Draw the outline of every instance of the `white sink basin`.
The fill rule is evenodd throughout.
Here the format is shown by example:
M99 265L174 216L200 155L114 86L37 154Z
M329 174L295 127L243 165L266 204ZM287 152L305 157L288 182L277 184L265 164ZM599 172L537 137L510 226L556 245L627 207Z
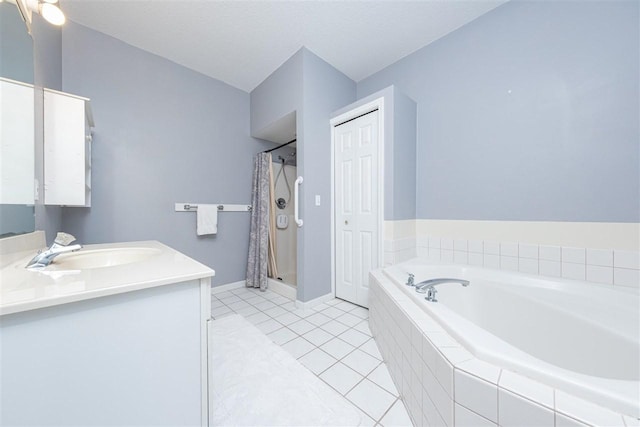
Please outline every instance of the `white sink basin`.
M156 255L160 254L161 250L153 248L142 248L133 247L129 248L116 248L108 249L82 250L57 256L50 265L44 268L44 271L79 270L102 268L122 265L146 260Z

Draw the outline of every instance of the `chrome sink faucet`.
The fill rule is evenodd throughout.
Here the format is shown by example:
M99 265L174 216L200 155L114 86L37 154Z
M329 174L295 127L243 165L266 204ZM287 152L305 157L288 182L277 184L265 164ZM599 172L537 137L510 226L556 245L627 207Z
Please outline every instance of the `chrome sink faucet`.
M82 245L78 244L68 246L77 239L68 233L59 232L53 244L47 250L41 251L27 264L26 268L33 269L45 267L51 263L55 257L61 254L76 251L82 248Z
M451 278L438 278L426 280L415 285L417 293L427 293L425 299L430 302L437 302L436 296L437 292L435 286L446 283L458 283L465 287L466 287L471 283L467 280Z

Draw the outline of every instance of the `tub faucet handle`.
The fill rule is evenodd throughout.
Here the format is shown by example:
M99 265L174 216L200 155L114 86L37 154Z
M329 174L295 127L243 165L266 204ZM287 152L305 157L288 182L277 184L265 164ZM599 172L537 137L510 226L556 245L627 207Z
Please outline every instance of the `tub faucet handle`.
M410 273L408 273L408 277L406 285L409 286L415 286L414 277L415 277L414 274Z
M436 298L437 290L435 287L431 286L429 286L428 288L427 286L426 292L427 294L425 298L427 301L434 302L438 302L438 300Z

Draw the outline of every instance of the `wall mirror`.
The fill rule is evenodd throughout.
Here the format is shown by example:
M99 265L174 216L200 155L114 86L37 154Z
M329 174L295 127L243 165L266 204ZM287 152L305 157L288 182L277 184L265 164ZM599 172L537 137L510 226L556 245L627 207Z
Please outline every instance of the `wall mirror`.
M34 53L33 42L15 4L11 2L0 1L0 238L35 231L34 202L34 170L35 166L34 151L35 144L34 105Z

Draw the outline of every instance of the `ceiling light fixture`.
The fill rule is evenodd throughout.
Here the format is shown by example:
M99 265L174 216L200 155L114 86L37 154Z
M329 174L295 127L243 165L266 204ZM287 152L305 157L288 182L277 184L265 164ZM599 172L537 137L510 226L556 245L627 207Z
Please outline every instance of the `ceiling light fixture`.
M66 19L64 14L57 4L57 0L53 2L49 0L45 0L38 2L39 13L43 16L43 18L53 25L60 26L65 23Z
M46 20L53 25L60 26L65 23L66 19L64 14L60 8L57 0L9 0L16 3L24 20L27 25L29 32L31 31L32 15L34 12L39 14Z

